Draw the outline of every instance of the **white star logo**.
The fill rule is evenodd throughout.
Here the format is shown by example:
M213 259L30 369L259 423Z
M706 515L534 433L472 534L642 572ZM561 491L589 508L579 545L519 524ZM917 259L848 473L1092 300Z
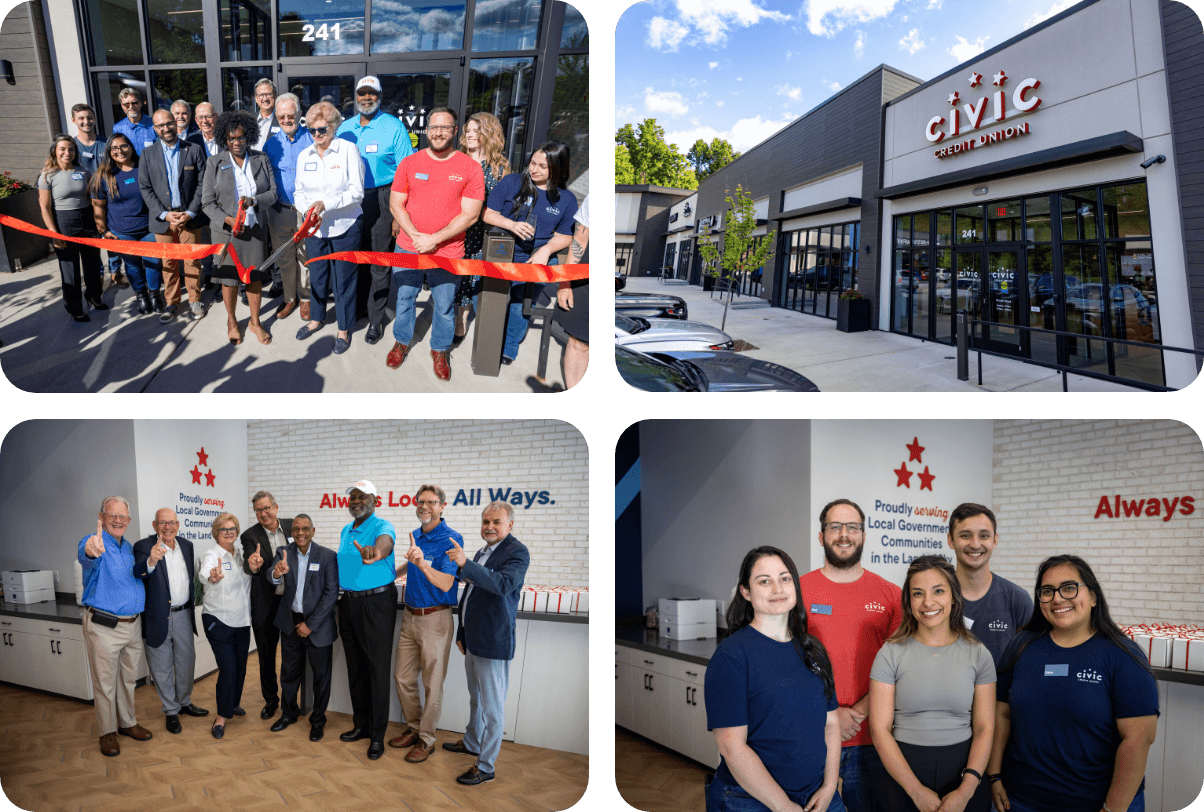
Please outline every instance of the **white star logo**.
M951 105L956 105L959 103L960 97L958 92L953 92L948 98L948 103Z
M981 83L982 79L982 75L975 72L970 75L969 82L971 87L978 87Z
M412 111L415 109L414 105L410 105L408 109L411 111Z
M994 76L993 84L996 86L1002 87L1006 82L1008 78L1005 73L1002 69L1001 71Z

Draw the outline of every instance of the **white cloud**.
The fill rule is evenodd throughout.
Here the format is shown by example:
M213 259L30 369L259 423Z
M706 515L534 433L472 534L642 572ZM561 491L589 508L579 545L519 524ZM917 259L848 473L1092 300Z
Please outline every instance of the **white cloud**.
M645 89L644 104L647 111L653 113L664 113L674 116L682 116L689 112L689 107L684 98L680 93L669 91L656 92L651 86Z
M778 95L786 96L793 100L798 101L802 99L802 91L801 87L792 87L787 84L782 84L775 88Z
M925 48L925 43L919 35L919 29L911 29L907 35L900 39L899 44L900 50L906 50L912 55Z
M787 50L785 56L785 57L788 61L792 56L792 52L791 50Z
M737 77L736 80L738 82L742 82L742 77Z
M616 109L615 115L616 121L623 122L629 121L633 119L637 112L634 107L627 106Z
M928 10L941 10L943 4L943 0L929 0L927 7Z
M955 38L959 41L955 45L947 49L947 52L955 58L959 63L967 61L982 52L985 48L986 41L990 39L989 35L980 37L972 42L968 41L963 37L959 35Z
M709 69L715 69L719 66L719 62L715 61L717 62L709 62L708 65Z
M724 46L731 29L749 27L763 21L776 22L788 22L791 15L761 7L755 0L673 0L677 13L676 20L658 16L650 20L648 45L662 51L677 51L683 40L692 45Z
M721 132L708 125L691 129L666 133L666 141L670 143L683 144L692 144L700 138L709 143L713 138L718 137L728 141L736 151L744 152L795 121L795 116L786 113L776 120L765 120L760 115L750 118L741 119L733 124L729 130Z
M866 36L863 31L857 31L857 38L854 45L854 51L856 58L860 59L863 55L865 47Z
M839 82L835 82L835 81L828 84L828 88L833 92L838 92L844 88Z
M717 107L723 107L725 103L725 101L717 101L716 104Z
M662 17L656 16L648 24L649 33L647 42L649 46L657 50L676 52L681 42L689 33L689 28L675 21Z
M1060 0L1045 12L1039 12L1029 17L1024 26L1026 30L1066 10L1080 1L1078 0Z
M806 0L805 9L808 31L817 36L832 36L849 25L869 22L889 15L896 5L896 0Z

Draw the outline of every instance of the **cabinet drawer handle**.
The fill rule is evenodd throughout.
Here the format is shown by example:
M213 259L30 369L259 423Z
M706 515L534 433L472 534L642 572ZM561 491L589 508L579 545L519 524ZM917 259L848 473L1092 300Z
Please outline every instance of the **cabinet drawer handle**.
M655 664L655 661L645 659L643 662L650 665Z
M52 632L61 633L61 629L49 628L48 626L48 631Z
M692 676L696 677L698 673L694 672L686 671L685 673L690 676Z

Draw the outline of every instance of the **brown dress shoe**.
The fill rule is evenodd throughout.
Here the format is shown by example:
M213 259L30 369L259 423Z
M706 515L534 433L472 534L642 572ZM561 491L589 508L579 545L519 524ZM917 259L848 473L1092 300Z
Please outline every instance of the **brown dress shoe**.
M431 354L433 361L434 372L439 379L445 381L449 380L451 376L451 371L449 363L449 355L447 351L438 351L432 350Z
M305 300L300 303L300 318L305 321L310 321L310 300Z
M420 742L414 745L405 757L406 761L412 763L419 763L425 761L434 750L434 746L427 748Z
M395 342L393 347L388 354L386 359L386 363L389 368L394 369L398 368L402 365L408 350L408 346L399 342Z
M408 726L404 733L400 736L392 739L388 742L389 746L396 748L404 748L411 747L419 742L419 733Z
M133 738L138 741L149 741L152 737L152 733L137 723L133 727L125 728L118 728L117 733Z
M287 318L292 312L298 308L298 303L294 301L283 303L277 310L274 317L278 320Z
M114 757L120 754L120 748L116 733L109 733L100 737L99 744L102 755L109 757Z

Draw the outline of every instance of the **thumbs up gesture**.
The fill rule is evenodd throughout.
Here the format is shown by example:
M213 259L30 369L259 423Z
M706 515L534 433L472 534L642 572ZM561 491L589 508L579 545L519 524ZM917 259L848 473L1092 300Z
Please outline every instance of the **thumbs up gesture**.
M247 560L248 565L252 571L257 573L263 564L263 560L258 548L258 546Z
M381 550L375 546L371 545L366 547L353 540L353 544L361 556L364 564L371 564L382 559Z
M98 519L97 533L89 538L85 544L85 553L89 558L94 559L103 555L105 548L103 537L103 526L102 521Z
M289 570L288 564L286 558L283 558L276 563L273 572L273 577L277 580L281 580Z
M148 564L151 568L155 567L160 560L165 556L167 549L161 541L157 541L152 548L148 558Z

